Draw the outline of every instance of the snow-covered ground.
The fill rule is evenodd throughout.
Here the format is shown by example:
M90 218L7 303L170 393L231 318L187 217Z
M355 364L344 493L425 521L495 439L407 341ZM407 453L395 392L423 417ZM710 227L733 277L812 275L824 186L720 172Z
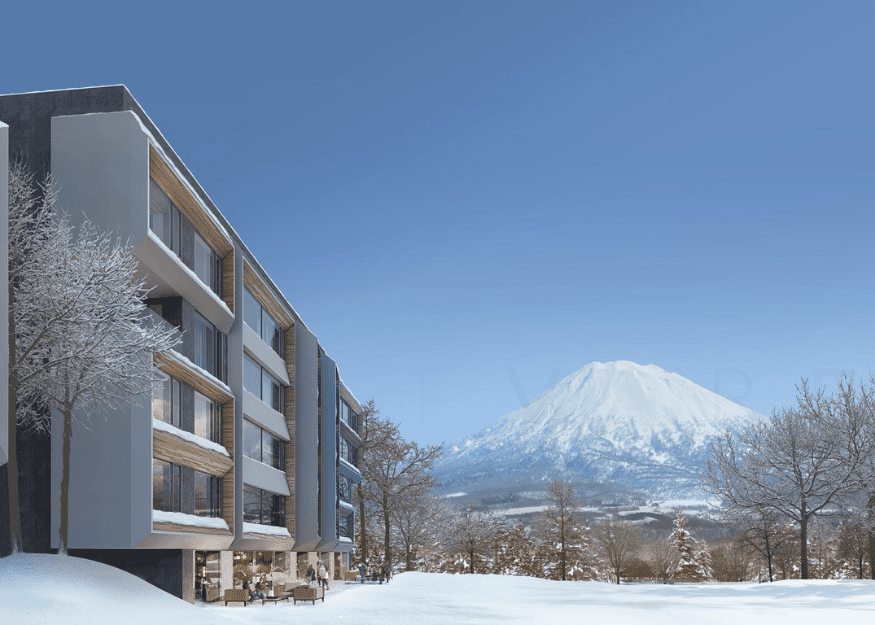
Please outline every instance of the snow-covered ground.
M521 577L408 573L397 575L389 585L333 583L324 603L308 604L224 605L192 606L160 591L137 578L107 566L85 560L44 555L17 555L0 560L0 624L43 624L135 625L181 623L189 625L234 623L332 625L347 622L359 625L446 625L452 623L516 624L589 623L657 624L713 623L774 624L871 623L875 615L875 582L852 580L787 581L770 584L646 585L615 585L591 582L560 582Z

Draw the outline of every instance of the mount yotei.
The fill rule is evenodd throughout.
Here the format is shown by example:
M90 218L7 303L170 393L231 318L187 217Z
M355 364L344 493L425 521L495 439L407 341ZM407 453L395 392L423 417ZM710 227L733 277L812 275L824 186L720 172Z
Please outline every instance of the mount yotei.
M453 445L436 469L436 475L447 490L485 493L543 489L545 482L557 476L590 487L591 493L620 493L631 496L667 496L701 498L700 478L713 438L727 430L735 431L762 418L758 414L684 378L652 364L644 366L626 361L607 363L592 362L564 379L542 396L481 431Z

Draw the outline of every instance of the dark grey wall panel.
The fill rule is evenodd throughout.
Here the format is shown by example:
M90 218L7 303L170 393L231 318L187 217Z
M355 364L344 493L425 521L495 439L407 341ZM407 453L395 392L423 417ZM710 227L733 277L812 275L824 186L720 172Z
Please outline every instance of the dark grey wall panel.
M317 510L318 510L318 405L318 344L315 336L301 324L295 324L295 464L296 468L295 481L295 548L300 551L312 551L319 542Z
M337 543L336 520L337 440L337 390L336 386L337 372L336 363L319 347L322 368L321 383L321 472L321 540L316 550L327 551L333 550Z

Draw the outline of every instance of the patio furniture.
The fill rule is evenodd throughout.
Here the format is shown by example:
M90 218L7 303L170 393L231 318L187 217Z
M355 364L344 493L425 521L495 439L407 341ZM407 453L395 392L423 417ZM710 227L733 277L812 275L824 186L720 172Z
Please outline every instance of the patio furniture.
M315 600L321 598L324 603L324 589L320 586L312 586L304 585L294 588L293 593L293 600L295 604L300 600L304 601L311 600L315 606Z
M243 602L245 607L250 601L249 591L244 589L225 589L223 598L227 607L229 602Z
M266 602L271 602L275 603L279 601L284 600L288 601L291 597L291 593L285 593L285 584L275 584L273 588L274 596L269 596L262 600L262 606Z

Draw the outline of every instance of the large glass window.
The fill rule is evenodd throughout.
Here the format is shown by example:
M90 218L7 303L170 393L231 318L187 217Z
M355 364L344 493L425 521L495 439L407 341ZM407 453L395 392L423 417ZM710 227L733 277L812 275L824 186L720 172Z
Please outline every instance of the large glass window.
M221 517L221 478L194 470L195 503L194 509L197 516L212 517Z
M341 435L340 440L340 456L345 460L354 466L358 467L358 451L356 447Z
M161 420L181 428L182 398L181 382L161 372L159 372L162 382L154 387L152 401L152 416L157 419Z
M248 485L244 485L244 522L285 527L285 496L277 495L268 491L256 488Z
M179 210L154 180L150 178L150 228L166 246L178 256L180 255L182 234L181 233L181 215Z
M226 381L226 374L224 365L226 344L224 334L198 313L195 317L195 364L207 371L220 380Z
M248 420L244 420L244 455L257 461L261 462L279 470L285 470L285 442L279 438Z
M354 486L354 482L349 478L342 475L338 475L338 496L340 500L350 503L354 500L352 497Z
M198 392L194 390L194 434L202 437L217 443L221 443L221 409L220 405Z
M152 473L153 509L171 512L182 512L181 467L177 465L153 458Z
M199 233L195 232L194 237L194 269L195 273L201 280L206 285L218 295L221 297L221 267L220 260L208 243L203 239Z
M257 397L269 405L278 412L283 413L283 386L269 373L265 370L253 359L248 354L244 354L244 388Z
M261 450L261 443L262 439L261 432L261 428L247 420L244 420L244 455L255 460L260 462L262 457Z
M342 399L340 401L340 420L344 422L348 425L355 431L357 431L357 415L349 405Z
M338 512L338 537L347 538L353 538L353 515L343 515Z
M257 299L248 289L244 289L244 320L250 328L264 340L279 355L284 358L285 346L284 331L275 320L264 308Z

